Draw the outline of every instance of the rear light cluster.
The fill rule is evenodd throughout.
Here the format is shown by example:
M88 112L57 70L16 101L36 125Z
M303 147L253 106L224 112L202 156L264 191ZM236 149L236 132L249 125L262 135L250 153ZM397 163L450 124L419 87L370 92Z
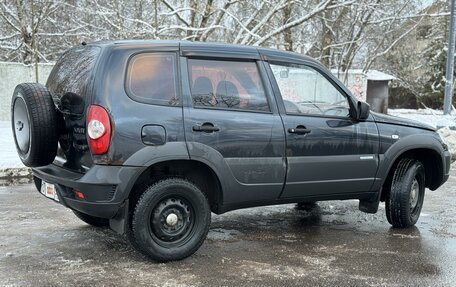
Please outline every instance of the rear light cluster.
M108 151L110 143L111 135L111 125L109 116L107 112L103 107L95 105L91 105L88 110L87 123L87 128L88 144L91 151L93 155L99 155L104 154Z

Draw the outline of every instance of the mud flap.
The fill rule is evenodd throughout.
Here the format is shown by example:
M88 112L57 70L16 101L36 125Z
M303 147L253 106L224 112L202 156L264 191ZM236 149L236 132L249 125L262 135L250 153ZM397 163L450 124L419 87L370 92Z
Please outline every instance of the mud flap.
M128 212L129 200L127 199L120 208L116 215L112 218L109 221L110 228L119 234L123 235L126 231L126 227L128 216Z
M377 194L370 199L366 200L360 200L359 203L359 210L366 213L376 213L378 210L380 199L381 193L381 189L380 191L376 193Z

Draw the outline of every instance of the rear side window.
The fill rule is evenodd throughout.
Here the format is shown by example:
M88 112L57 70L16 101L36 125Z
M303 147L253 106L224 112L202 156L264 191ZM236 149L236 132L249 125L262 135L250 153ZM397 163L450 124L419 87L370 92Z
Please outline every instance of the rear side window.
M127 72L126 83L126 90L129 96L139 101L147 103L163 105L170 105L174 106L180 104L176 91L176 58L175 54L167 53L143 53L134 56L130 59Z
M55 65L50 75L46 84L53 97L60 98L67 93L72 93L82 97L86 96L88 87L90 82L90 78L95 67L96 61L100 53L101 48L94 46L78 46L69 50L62 55Z
M193 104L196 107L227 109L255 111L270 111L258 68L255 62L220 61L215 60L189 59L188 63L191 82L191 89Z

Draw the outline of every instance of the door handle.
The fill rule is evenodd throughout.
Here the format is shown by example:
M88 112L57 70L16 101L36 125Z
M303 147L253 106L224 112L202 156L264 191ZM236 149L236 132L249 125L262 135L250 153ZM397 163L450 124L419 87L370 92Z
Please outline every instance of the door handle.
M306 128L305 126L299 125L295 128L289 128L288 131L289 133L300 134L298 135L307 134L311 132L311 130Z
M218 127L214 126L214 124L205 122L201 125L194 125L192 128L193 131L198 132L204 132L208 133L217 132L220 130Z

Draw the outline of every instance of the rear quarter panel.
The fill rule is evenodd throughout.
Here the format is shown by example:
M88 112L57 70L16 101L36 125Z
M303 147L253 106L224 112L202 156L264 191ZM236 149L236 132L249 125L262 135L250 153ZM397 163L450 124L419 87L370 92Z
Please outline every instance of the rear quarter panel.
M177 46L155 45L151 47L147 45L131 47L123 45L119 46L114 45L106 50L103 65L96 80L93 104L103 106L108 112L111 118L113 130L110 149L106 155L95 157L95 162L103 164L119 165L126 164L136 166L147 166L150 162L150 157L159 158L160 150L169 145L173 145L172 149L177 157L188 158L188 154L185 145L185 140L183 124L182 106L164 106L148 104L136 101L129 97L125 90L125 78L128 62L131 56L137 53L144 52L164 51L177 52ZM141 131L144 125L158 125L164 128L166 136L164 145L154 146L146 145L142 142Z

